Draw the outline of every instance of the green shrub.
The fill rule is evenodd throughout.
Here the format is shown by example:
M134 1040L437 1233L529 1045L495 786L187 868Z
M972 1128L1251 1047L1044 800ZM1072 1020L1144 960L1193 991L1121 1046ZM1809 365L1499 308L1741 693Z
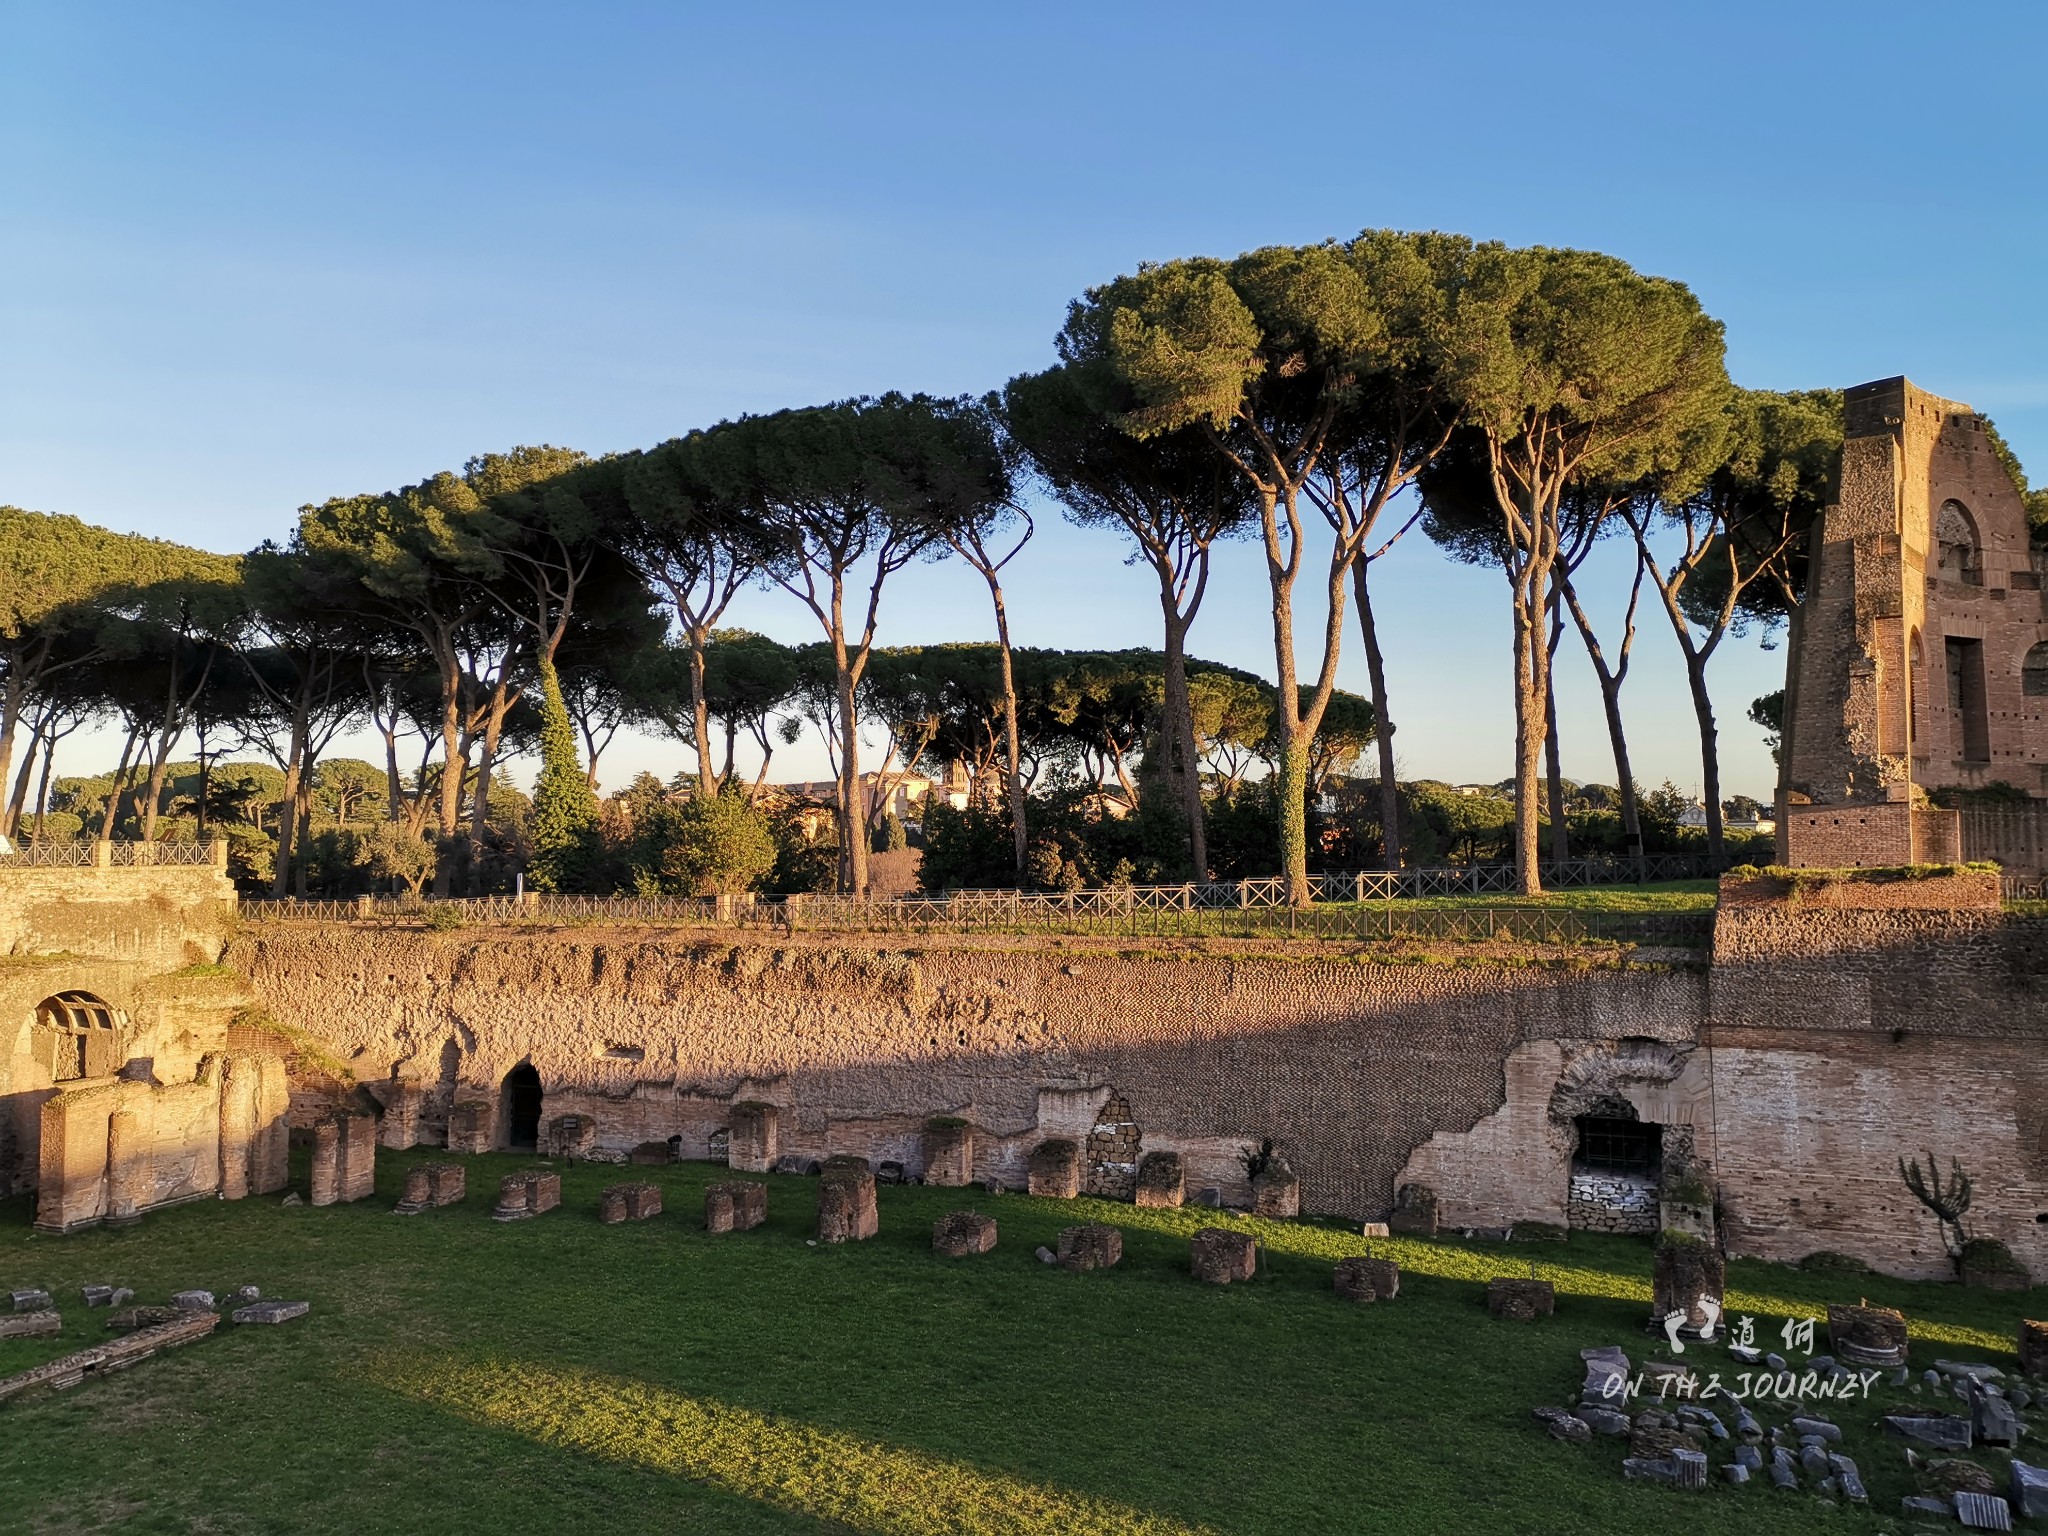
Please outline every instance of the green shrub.
M776 868L778 856L776 836L766 816L736 791L695 798L675 808L669 824L670 841L662 856L662 873L678 890L691 895L731 895L758 889Z
M1807 1255L1799 1261L1797 1267L1804 1271L1817 1273L1870 1274L1874 1272L1867 1263L1850 1255L1828 1250L1821 1250Z
M1960 1261L1962 1267L1979 1271L2024 1275L2028 1273L2025 1267L2013 1254L2006 1244L1996 1239L1980 1237L1968 1240L1962 1247Z

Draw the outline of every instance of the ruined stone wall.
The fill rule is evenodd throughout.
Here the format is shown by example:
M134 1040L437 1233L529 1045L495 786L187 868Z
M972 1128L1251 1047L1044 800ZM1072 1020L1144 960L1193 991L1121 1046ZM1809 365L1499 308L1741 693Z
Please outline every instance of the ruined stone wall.
M1392 1202L1395 1175L1416 1145L1441 1128L1466 1129L1502 1104L1506 1059L1525 1040L1691 1039L1704 995L1700 976L1656 970L1575 974L1527 967L1352 963L1349 959L1195 953L1150 957L1087 949L1003 950L935 940L910 948L873 943L714 941L649 933L519 932L438 934L413 929L282 925L251 929L229 953L279 1018L324 1037L386 1101L412 1099L422 1140L442 1137L451 1103L485 1099L505 1137L499 1086L514 1066L530 1061L545 1085L545 1115L592 1114L600 1152L677 1138L684 1156L708 1156L736 1100L780 1105L780 1151L809 1159L845 1150L922 1169L925 1120L951 1114L974 1122L976 1174L1022 1185L1029 1146L1052 1135L1088 1142L1112 1093L1124 1101L1144 1149L1182 1152L1191 1188L1247 1198L1239 1150L1271 1135L1295 1163L1308 1208L1378 1218Z
M1981 416L1893 377L1847 390L1839 504L1828 508L1811 536L1808 593L1793 626L1787 682L1780 844L1783 861L1799 865L1933 863L1959 856L1956 823L1909 812L1917 788L2013 784L2039 797L2048 789L2048 651L2028 670L2029 655L2048 639L2048 601L2032 551L2025 503Z
M452 1104L473 1103L488 1144L505 1144L501 1083L529 1061L545 1087L544 1115L590 1114L601 1157L671 1139L684 1157L718 1156L732 1104L753 1099L778 1106L780 1152L808 1161L845 1150L923 1170L927 1119L950 1114L974 1123L975 1176L1022 1185L1029 1147L1048 1136L1108 1144L1134 1125L1139 1149L1182 1152L1190 1188L1246 1201L1239 1151L1274 1136L1299 1172L1305 1209L1378 1220L1402 1183L1428 1184L1447 1227L1567 1224L1576 1119L1620 1098L1708 1166L1735 1251L1788 1259L1831 1248L1899 1273L1940 1273L1938 1233L1898 1180L1900 1156L1960 1157L1978 1180L1978 1226L2048 1274L2048 922L1995 911L1813 910L1778 903L1722 911L1711 971L1598 970L1575 973L1509 965L1394 964L1303 954L1132 954L1074 944L1011 950L941 939L905 945L522 928L486 933L291 924L250 929L229 954L280 1018L323 1038L387 1104L386 1134L439 1142Z
M2004 1240L2038 1277L2048 1273L2048 920L1989 911L1824 911L1758 907L1722 910L1717 923L1705 1070L1689 1074L1716 1104L1714 1162L1741 1251L1791 1259L1821 1248L1846 1252L1904 1274L1937 1275L1947 1272L1936 1225L1902 1186L1897 1159L1928 1153L1961 1160L1977 1183L1973 1222L1982 1234Z
M250 1000L244 981L215 967L232 927L236 897L223 872L213 867L124 865L106 868L0 867L0 1185L0 1197L37 1190L39 1220L56 1230L106 1218L120 1199L138 1210L217 1192L240 1155L232 1142L224 1158L222 1088L234 1069L226 1038L232 1018ZM88 1039L82 1076L66 1076L53 1068L51 1031L40 1021L43 1004L56 997L87 997L104 1010L105 1026ZM228 1106L239 1134L241 1107L278 1123L284 1089L281 1065L248 1067L248 1103Z

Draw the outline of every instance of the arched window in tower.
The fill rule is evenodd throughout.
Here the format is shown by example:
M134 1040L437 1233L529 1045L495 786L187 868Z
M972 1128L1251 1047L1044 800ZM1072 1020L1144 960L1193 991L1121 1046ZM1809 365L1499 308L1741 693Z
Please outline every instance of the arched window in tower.
M1938 557L1938 574L1943 579L1974 585L1981 584L1981 565L1979 541L1973 518L1959 501L1951 499L1943 502L1937 515L1935 528Z
M2022 668L2023 695L2030 697L2048 697L2048 641L2033 646L2025 655Z

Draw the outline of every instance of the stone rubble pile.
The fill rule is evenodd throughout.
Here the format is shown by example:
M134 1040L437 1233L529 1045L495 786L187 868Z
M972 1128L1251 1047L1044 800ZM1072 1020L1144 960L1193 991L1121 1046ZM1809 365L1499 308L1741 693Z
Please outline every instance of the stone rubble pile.
M1683 1489L1703 1488L1716 1466L1723 1482L1740 1486L1767 1476L1773 1488L1858 1506L1870 1500L1863 1470L1843 1448L1843 1429L1829 1413L1853 1413L1855 1425L1874 1422L1860 1410L1883 1380L1889 1392L1923 1400L1889 1403L1875 1422L1904 1449L1917 1488L1901 1505L1902 1516L1956 1522L1971 1529L2012 1530L2014 1521L2048 1518L2048 1470L2021 1459L2018 1452L2031 1430L2024 1417L2043 1395L1987 1362L1938 1360L1917 1380L1906 1366L1907 1330L1903 1315L1867 1306L1830 1308L1831 1346L1853 1366L1823 1354L1794 1369L1781 1357L1727 1345L1735 1370L1710 1357L1686 1364L1652 1360L1636 1368L1619 1345L1582 1349L1583 1376L1575 1405L1533 1410L1550 1439L1579 1444L1610 1436L1628 1440L1623 1477ZM1742 1366L1767 1365L1771 1380L1802 1384L1811 1397L1760 1395L1745 1402L1725 1382L1746 1383ZM1956 1453L1988 1450L2008 1456L1999 1473ZM1783 1421L1767 1429L1758 1411L1783 1412ZM1834 1397L1824 1408L1811 1399Z

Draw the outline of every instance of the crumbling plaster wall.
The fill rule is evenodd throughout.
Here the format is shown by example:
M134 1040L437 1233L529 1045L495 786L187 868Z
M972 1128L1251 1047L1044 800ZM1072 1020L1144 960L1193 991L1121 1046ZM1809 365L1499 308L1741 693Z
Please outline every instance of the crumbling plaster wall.
M482 934L290 924L248 930L229 953L280 1019L324 1037L380 1095L418 1094L420 1136L432 1141L457 1097L496 1098L506 1072L531 1061L546 1088L546 1114L591 1113L602 1149L680 1137L684 1155L704 1156L732 1101L757 1098L781 1106L781 1151L811 1158L850 1150L920 1168L923 1121L956 1114L976 1124L976 1175L1022 1183L1029 1146L1045 1136L1084 1137L1112 1088L1130 1105L1147 1150L1178 1150L1189 1160L1188 1185L1246 1197L1238 1150L1264 1136L1276 1138L1300 1174L1307 1208L1377 1218L1390 1206L1396 1176L1412 1149L1438 1129L1465 1130L1502 1104L1508 1055L1525 1040L1691 1039L1705 993L1699 975L1656 969L1575 973L1532 967L1362 963L1343 958L988 948L970 944L717 940L645 933L520 930Z
M221 1187L220 1084L226 1069L229 1020L251 999L244 979L213 968L227 943L235 907L233 887L212 867L122 866L109 868L0 867L0 1114L0 1197L50 1188L51 1217L69 1227L104 1214L108 1202L109 1118L118 1106L128 1109L130 1183L142 1208L215 1192ZM87 993L114 1011L114 1040L102 1055L117 1066L100 1076L59 1084L35 1052L38 1003L60 993ZM273 1071L274 1084L258 1109L282 1096L282 1073ZM46 1130L61 1141L45 1157Z

